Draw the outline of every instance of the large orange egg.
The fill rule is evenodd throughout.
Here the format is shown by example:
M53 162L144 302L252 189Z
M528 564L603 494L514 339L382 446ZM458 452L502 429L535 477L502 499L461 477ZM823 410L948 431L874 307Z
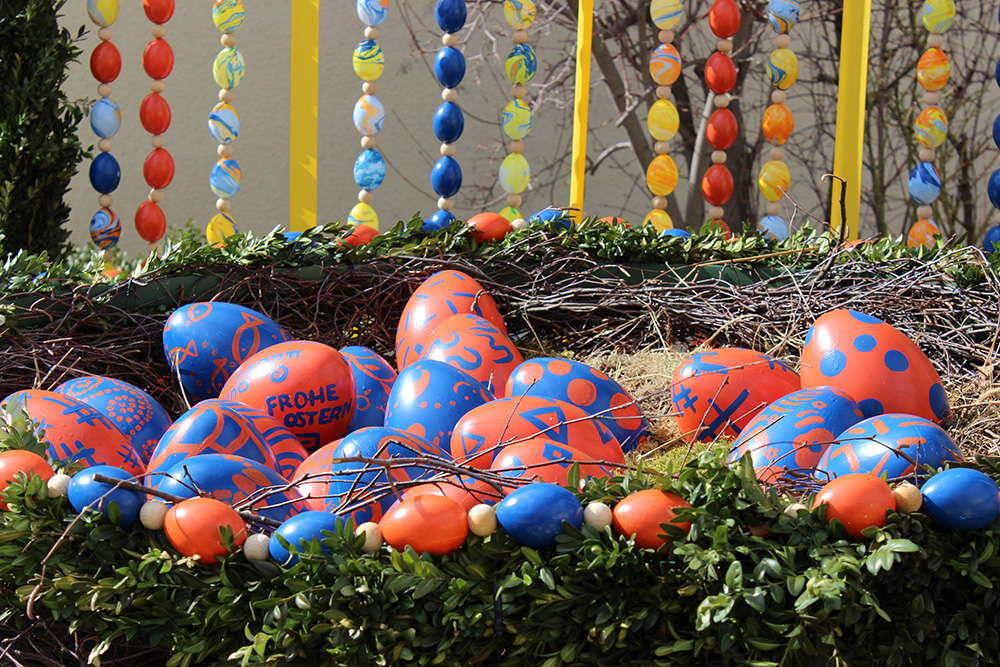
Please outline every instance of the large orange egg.
M749 422L767 405L800 388L799 376L783 363L767 355L743 348L720 348L690 355L675 371L672 382L672 399L678 426L690 441L712 442L721 437L736 437Z
M807 332L801 360L802 387L809 388L827 385L841 389L855 399L865 418L887 413L900 413L916 415L935 422L942 422L949 414L948 400L939 375L924 353L907 337L889 324L875 317L854 310L835 310L822 315Z
M567 487L570 469L575 464L579 465L580 480L590 477L607 477L610 473L602 465L585 462L591 460L589 456L569 445L560 444L541 438L533 438L504 447L499 451L490 469L503 475L527 479L536 478L541 481Z
M825 485L817 495L812 505L813 509L827 503L827 520L837 519L843 522L848 532L855 537L862 537L861 531L868 527L885 525L886 512L896 510L896 502L892 490L886 482L873 475L859 473L840 476Z
M489 212L485 212L473 216L467 220L467 225L470 229L470 233L477 241L484 242L494 242L502 240L512 229L511 222L501 215Z
M500 330L484 318L471 314L459 314L444 319L427 340L422 359L441 361L461 369L484 384L495 395L502 395L511 372L525 360L505 332Z
M295 434L306 448L314 449L346 434L353 417L355 397L354 379L349 363L338 350L318 342L292 341L273 345L245 360L227 381L221 392L222 397L243 403L266 412Z
M405 499L387 513L379 523L383 538L394 550L401 551L409 546L419 553L428 552L437 555L452 553L463 545L468 533L467 511L453 499L433 494L426 494Z
M23 473L29 480L34 474L47 481L54 473L48 461L33 452L27 450L11 449L0 453L0 494L4 491L10 482L14 480L18 473ZM0 510L7 511L8 507L6 502L0 501Z
M658 489L648 489L633 493L627 496L614 507L612 525L614 532L627 538L634 538L635 543L642 548L657 550L673 539L665 534L662 524L673 525L687 532L690 528L690 522L675 521L677 515L674 510L679 507L690 507L690 504L678 495Z
M184 556L198 556L200 562L208 564L216 563L218 559L229 553L220 536L220 528L228 526L234 537L233 546L241 546L246 539L247 529L245 522L232 507L218 500L198 497L181 501L169 509L164 518L164 531L172 546Z
M484 318L506 335L507 329L493 299L476 280L461 271L441 271L428 278L416 289L404 308L396 333L396 364L399 371L421 358L428 339L436 328L447 318L456 314L474 314Z

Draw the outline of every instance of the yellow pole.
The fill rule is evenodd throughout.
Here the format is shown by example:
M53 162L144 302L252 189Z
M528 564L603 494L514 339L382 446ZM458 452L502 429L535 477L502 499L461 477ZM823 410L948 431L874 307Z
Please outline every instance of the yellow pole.
M318 137L319 23L320 11L319 0L295 0L291 3L290 96L289 203L289 230L304 231L317 223L317 151Z
M592 31L593 25L593 0L579 0L578 11L578 22L575 81L574 121L572 145L570 207L574 209L573 216L577 223L581 220L584 200L586 165L586 148L588 128L589 94Z
M847 229L845 238L853 240L858 238L860 207L865 111L870 27L871 0L845 0L843 12L835 154L834 173L845 181L845 185L834 179L830 220L834 228L839 230L843 213L846 212ZM841 191L846 186L845 203L846 211L842 211L840 203Z

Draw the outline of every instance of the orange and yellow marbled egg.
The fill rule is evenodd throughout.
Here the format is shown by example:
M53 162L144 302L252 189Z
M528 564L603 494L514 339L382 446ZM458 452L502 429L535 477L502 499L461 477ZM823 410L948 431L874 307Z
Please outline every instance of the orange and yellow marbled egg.
M943 144L947 136L948 130L948 118L942 109L937 106L930 106L923 109L918 115L914 123L914 128L917 140L923 146L927 148L935 148Z
M655 49L650 57L649 70L654 81L660 86L669 86L676 82L680 75L682 63L678 50L671 44L662 44Z
M787 165L783 162L779 160L772 160L767 162L762 166L759 174L758 183L759 188L762 194L768 201L775 202L782 199L790 186L790 173Z
M762 130L764 135L768 142L774 145L779 146L785 143L794 129L794 115L787 107L781 104L773 104L765 110L762 120Z
M937 91L942 89L948 82L950 75L950 63L946 54L940 48L932 47L924 52L918 61L917 72L918 83L927 91Z
M912 248L921 247L931 247L941 235L940 227L931 219L921 219L914 223L907 236L907 246Z
M651 161L647 169L646 176L647 185L652 194L659 196L666 196L673 192L678 182L679 174L675 161L668 155L659 155Z
M677 108L669 99L658 99L650 108L647 118L647 124L650 133L656 141L668 141L676 135L679 127L679 116Z
M647 214L643 224L650 225L660 233L674 228L671 217L664 209L653 209Z

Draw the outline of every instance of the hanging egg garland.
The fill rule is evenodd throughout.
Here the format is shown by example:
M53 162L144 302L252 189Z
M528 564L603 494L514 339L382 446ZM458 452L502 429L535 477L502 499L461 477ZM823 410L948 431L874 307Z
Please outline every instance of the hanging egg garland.
M381 131L386 116L384 106L375 95L377 91L377 80L382 76L385 66L384 52L377 42L379 35L378 25L384 21L388 13L388 0L357 0L356 9L360 21L365 24L364 39L354 47L352 54L352 69L362 82L363 95L355 105L352 117L356 128L362 135L361 144L362 150L355 162L352 174L358 190L358 202L348 214L347 224L353 229L362 224L378 231L378 215L371 203L373 199L373 191L383 183L386 175L386 166L384 158L377 148L376 134Z
M990 201L994 208L1000 209L1000 169L993 172L988 180L987 187L987 193ZM989 254L995 251L1000 244L1000 225L994 225L987 230L983 240L982 246L985 252ZM992 131L994 143L1000 150L1000 114L994 121ZM997 85L1000 86L1000 60L996 66L996 75Z
M709 25L714 35L719 39L716 52L711 55L706 63L704 75L706 85L714 96L714 105L718 111L727 111L731 99L729 94L736 84L736 68L730 54L733 48L732 38L738 32L741 22L741 10L734 0L715 0L709 12ZM708 217L710 223L722 222L723 207L732 196L734 184L732 174L724 164L727 158L724 145L731 146L730 136L734 142L739 130L735 116L717 115L712 133L719 146L713 145L712 163L702 178L702 195L709 204Z
M218 97L219 102L211 109L208 119L208 130L213 139L218 143L217 152L219 158L210 170L209 179L210 188L217 197L216 206L217 212L210 220L206 227L206 239L213 245L222 246L226 237L238 233L235 219L231 212L232 205L231 198L236 195L242 185L242 170L239 164L233 157L233 144L240 134L240 121L238 113L232 103L234 96L233 90L240 84L245 74L245 63L243 55L236 47L236 33L244 22L245 12L242 0L215 0L211 12L213 23L221 34L220 41L222 48L214 60L212 70L213 78L220 89Z
M522 193L527 189L531 178L530 166L523 154L524 146L523 139L530 131L532 123L532 112L530 106L525 100L526 92L525 85L533 79L537 70L537 58L532 48L527 42L526 30L534 22L537 12L536 4L530 0L504 0L504 18L511 30L514 46L504 62L506 76L512 85L512 99L506 105L500 115L501 130L509 140L508 154L501 163L498 175L498 183L507 194L506 205L499 213L510 222L524 218L519 208L523 203Z

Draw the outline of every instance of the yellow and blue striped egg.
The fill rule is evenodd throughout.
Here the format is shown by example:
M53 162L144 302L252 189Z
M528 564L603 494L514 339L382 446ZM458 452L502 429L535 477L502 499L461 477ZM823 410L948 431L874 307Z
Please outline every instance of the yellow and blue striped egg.
M245 71L245 62L241 52L234 48L224 48L218 53L213 64L213 78L220 88L231 89L236 88L243 78Z
M242 177L241 169L237 161L232 158L222 158L213 165L210 175L210 186L213 192L220 198L229 198L235 196L241 187Z
M389 0L357 0L356 7L357 14L361 22L368 26L376 26L382 23L386 18L388 11Z
M919 59L917 67L917 76L919 84L927 91L938 91L946 85L950 76L950 63L948 57L940 48L933 47L926 50Z
M678 50L671 44L662 44L655 49L650 58L649 69L651 76L658 86L669 86L676 82L681 73L682 63Z
M511 28L515 30L524 30L532 24L536 17L536 4L531 0L505 0L504 5L504 16L506 21Z
M241 0L216 0L212 9L212 14L213 22L220 31L227 34L233 33L240 28L243 22L245 13L243 4Z
M788 32L795 26L798 21L800 8L799 0L769 0L767 7L768 11L768 19L774 31L783 34Z
M675 136L679 128L679 115L676 106L670 101L666 99L658 99L650 108L647 118L647 125L650 133L656 141L668 141Z
M535 76L537 69L537 60L534 52L530 45L526 44L517 44L507 57L505 63L505 68L507 76L511 83L517 85L523 85L531 81Z
M921 16L924 26L930 33L941 34L945 32L951 27L956 15L956 8L954 0L924 0Z
M89 18L96 24L103 27L107 27L113 24L117 20L119 9L119 5L118 0L87 0L87 10Z
M357 102L354 107L353 114L353 121L357 129L362 135L369 136L377 134L381 130L385 120L385 111L381 102L374 95L363 95Z
M522 139L529 134L532 126L532 113L529 105L522 100L516 98L508 102L501 113L500 120L502 129L507 137L514 140L518 140Z
M90 116L90 123L93 130L100 138L110 138L116 135L120 128L122 123L120 108L114 100L108 97L104 97L97 100L91 109Z
M942 109L937 106L930 106L923 109L915 120L914 127L918 143L927 148L935 148L943 144L947 136L948 130L948 118Z
M502 188L509 194L517 194L524 191L527 187L530 180L530 166L526 158L520 153L510 153L503 160L500 167L498 181Z
M220 102L210 111L208 122L208 128L213 138L218 142L222 144L229 144L238 138L240 130L240 120L236 109L229 104L224 102Z
M650 16L654 24L661 30L669 30L678 25L683 15L683 8L680 0L653 0L650 4Z
M790 173L786 164L779 160L772 160L767 162L763 165L759 174L758 185L761 193L768 201L775 202L782 199L790 186Z
M792 86L797 80L799 72L799 67L797 57L794 52L786 48L780 48L774 50L770 55L768 61L768 73L771 84L782 90L786 90Z
M931 219L922 219L915 222L909 231L907 238L907 246L911 248L924 247L932 247L941 235L940 227Z
M668 155L658 155L650 162L646 172L646 180L647 186L652 194L658 196L666 196L673 192L679 180L678 168L674 160Z
M120 220L116 213L109 207L104 207L95 213L90 223L90 234L93 241L100 249L107 249L113 247L118 243L121 232L121 227Z
M512 222L518 219L523 219L523 216L520 211L516 208L512 206L507 206L500 211L499 215L505 218L508 222Z
M220 246L224 244L226 238L239 233L233 217L227 213L220 212L214 216L209 222L206 228L206 236L208 243L214 246Z
M373 40L366 39L356 46L352 55L352 64L355 74L364 81L375 81L382 75L385 65L385 58L381 47Z
M645 218L643 224L652 226L658 232L662 233L667 230L670 230L674 228L671 217L664 209L652 209Z
M353 207L348 215L347 226L351 229L363 224L378 230L378 216L372 205L362 202L360 202Z

